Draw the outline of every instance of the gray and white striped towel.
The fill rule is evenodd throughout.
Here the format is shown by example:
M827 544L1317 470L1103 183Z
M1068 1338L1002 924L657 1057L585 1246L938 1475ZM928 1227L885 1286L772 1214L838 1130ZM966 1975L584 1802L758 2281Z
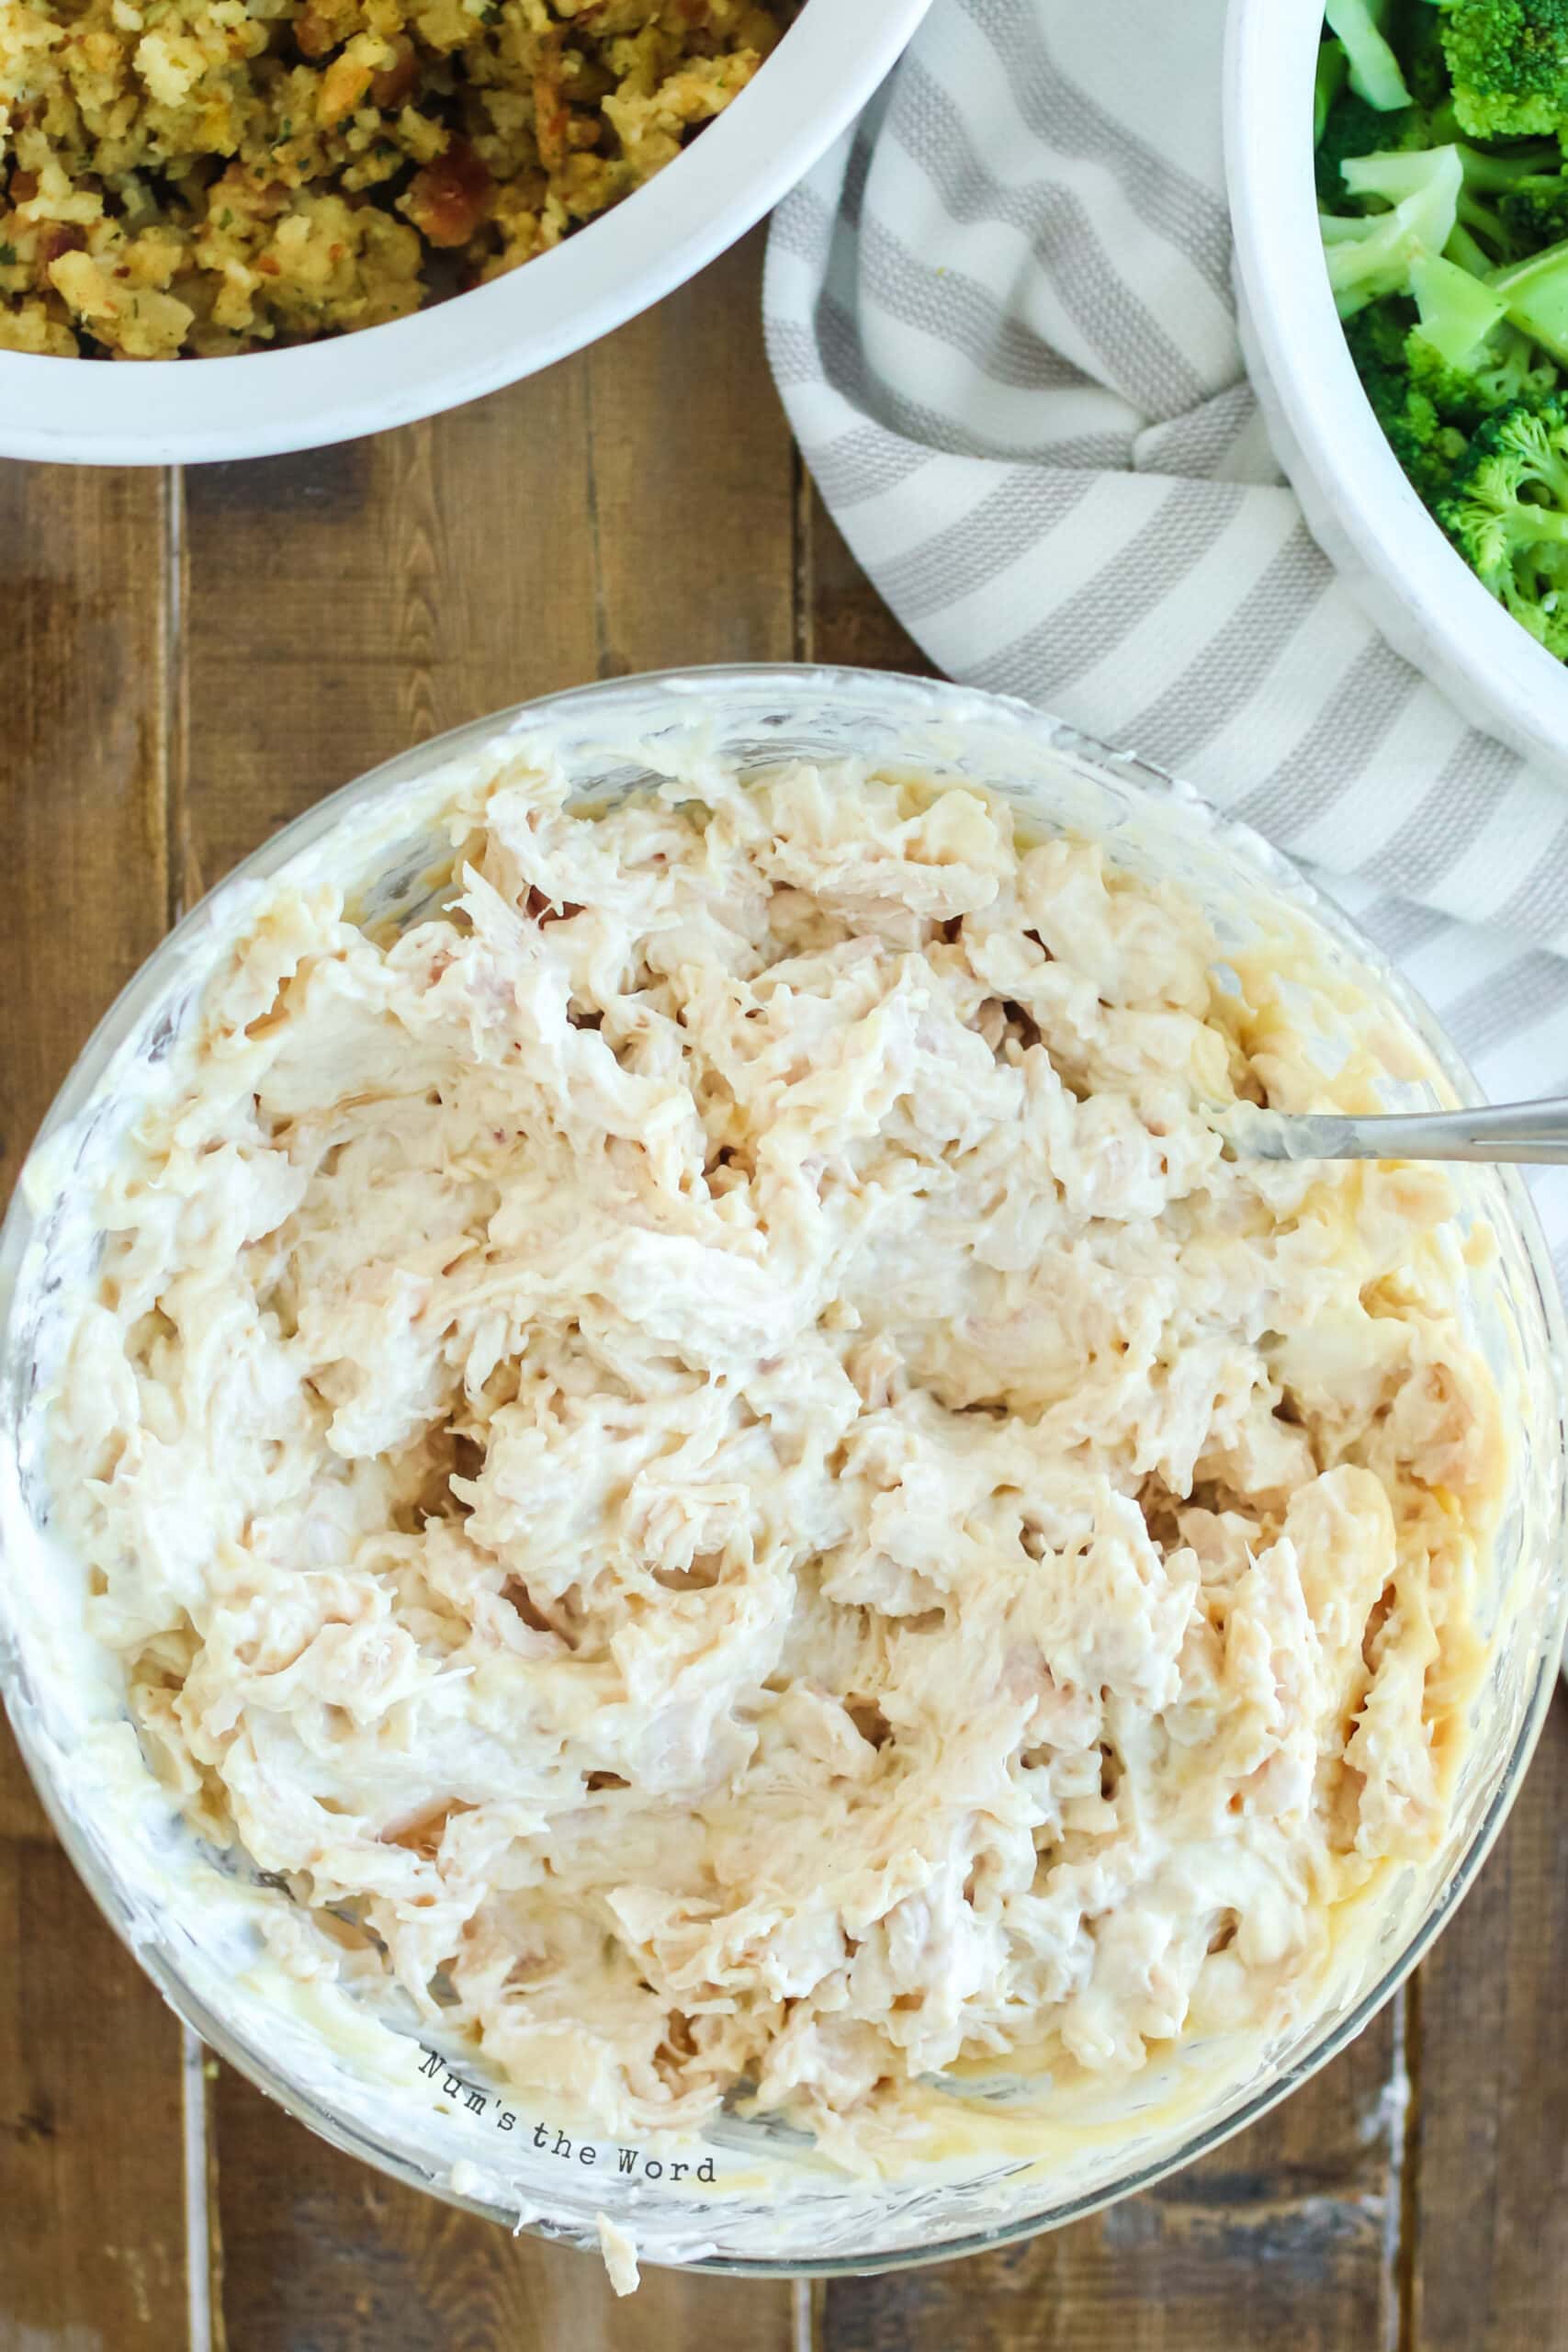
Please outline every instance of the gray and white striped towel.
M772 365L805 457L850 545L900 620L946 674L1018 695L1182 775L1304 862L1403 967L1467 1051L1494 1100L1568 1089L1568 793L1466 722L1382 640L1316 548L1274 465L1242 368L1234 322L1220 133L1221 0L941 0L862 122L774 216L764 304ZM1537 1187L1562 1277L1568 1277L1568 1171L1549 1171Z

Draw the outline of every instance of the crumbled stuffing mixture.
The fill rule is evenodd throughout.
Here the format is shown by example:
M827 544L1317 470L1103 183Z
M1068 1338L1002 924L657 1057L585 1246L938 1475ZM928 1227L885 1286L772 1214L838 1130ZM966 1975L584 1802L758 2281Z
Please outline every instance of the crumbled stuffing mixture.
M533 258L651 177L747 84L778 38L784 9L765 0L0 0L0 349L138 358L223 354L375 324L411 313L432 293L493 277Z

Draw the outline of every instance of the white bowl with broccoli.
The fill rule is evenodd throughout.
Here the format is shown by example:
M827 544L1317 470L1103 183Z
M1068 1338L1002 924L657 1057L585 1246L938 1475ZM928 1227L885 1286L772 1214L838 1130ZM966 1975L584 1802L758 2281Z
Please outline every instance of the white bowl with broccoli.
M1568 780L1568 0L1232 0L1225 97L1227 157L1243 343L1276 448L1315 533L1384 634L1477 722Z

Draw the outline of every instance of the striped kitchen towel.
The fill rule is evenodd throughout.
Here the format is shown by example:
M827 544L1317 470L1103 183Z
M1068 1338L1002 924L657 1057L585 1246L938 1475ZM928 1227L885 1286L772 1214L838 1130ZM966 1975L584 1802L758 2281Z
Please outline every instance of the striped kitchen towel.
M772 366L807 460L850 545L898 617L944 673L1017 695L1185 776L1306 864L1405 971L1465 1049L1494 1100L1568 1090L1568 794L1464 720L1383 642L1315 546L1273 461L1242 368L1234 320L1219 123L1224 0L942 0L859 126L779 209L770 237L764 305ZM1568 1171L1548 1171L1536 1188L1562 1278L1568 1276Z

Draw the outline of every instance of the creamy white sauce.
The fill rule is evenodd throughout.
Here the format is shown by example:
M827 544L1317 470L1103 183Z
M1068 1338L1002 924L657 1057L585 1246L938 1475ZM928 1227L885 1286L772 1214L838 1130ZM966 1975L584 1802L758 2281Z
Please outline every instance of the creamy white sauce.
M1084 842L1019 842L1006 804L797 764L747 786L719 769L592 818L568 809L562 774L523 759L461 795L453 904L399 935L368 934L327 880L267 888L98 1197L96 1296L76 1320L52 1424L62 1532L94 1573L90 1634L123 1664L145 1755L191 1820L291 1890L268 1914L275 1956L304 1984L392 1978L432 2033L466 2038L501 2079L638 2136L700 2127L740 2085L854 2164L917 2076L1043 2045L1067 2074L1124 2075L1182 2035L1285 2031L1319 1996L1337 1901L1437 1841L1472 1656L1469 1594L1504 1467L1493 1385L1458 1326L1447 1183L1411 1169L1270 1167L1226 1159L1206 1108L1259 1089L1285 1110L1333 1102L1308 1054L1315 977L1219 954L1193 903L1117 875Z

